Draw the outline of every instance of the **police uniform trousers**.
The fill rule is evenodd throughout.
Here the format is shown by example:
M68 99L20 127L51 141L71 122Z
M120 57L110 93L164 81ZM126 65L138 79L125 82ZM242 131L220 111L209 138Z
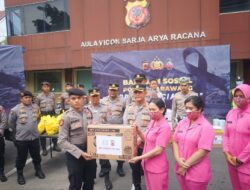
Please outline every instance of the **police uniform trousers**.
M46 148L46 137L40 137L40 141L42 149L45 150ZM48 116L46 115L54 116L55 114L55 112L54 111L50 111L46 112L41 111L41 116ZM57 145L57 138L52 138L52 141L54 145Z
M82 156L78 159L71 155L70 153L66 152L66 163L68 171L68 178L70 183L69 190L81 190L81 188L84 190L93 190L94 188L94 180L96 177L96 169L97 167L96 160L85 160ZM75 145L79 148L84 151L86 151L86 146L82 145Z
M108 174L111 170L111 165L109 160L106 160L100 159L99 162L101 166L101 170L104 174ZM122 168L124 161L118 161L120 160L117 161L118 165L118 169L119 167Z
M5 144L4 137L0 136L0 172L3 172L4 170L4 158L5 148Z
M40 150L39 138L38 138L34 140L24 141L19 141L17 140L15 144L17 149L17 153L16 164L17 171L22 171L25 165L27 158L29 152L32 159L34 165L36 170L40 165L41 161Z
M137 186L135 185L140 185L141 183L141 177L143 174L143 169L141 164L141 160L135 163L131 163L130 166L132 170L132 180L134 185ZM143 149L139 148L138 148L137 152L137 156L141 156L143 151Z

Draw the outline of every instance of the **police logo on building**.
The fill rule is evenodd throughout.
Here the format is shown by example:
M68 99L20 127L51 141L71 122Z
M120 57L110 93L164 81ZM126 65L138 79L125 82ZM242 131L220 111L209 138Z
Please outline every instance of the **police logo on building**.
M127 14L125 18L126 25L132 28L139 29L143 27L149 22L150 18L149 7L149 3L145 0L137 0L133 2L128 1L126 5Z

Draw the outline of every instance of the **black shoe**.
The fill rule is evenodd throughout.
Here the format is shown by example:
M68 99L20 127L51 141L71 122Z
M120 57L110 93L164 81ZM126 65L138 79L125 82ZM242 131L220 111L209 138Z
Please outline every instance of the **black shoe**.
M7 177L5 175L3 171L1 171L0 174L0 178L1 182L6 182L7 181Z
M111 190L113 187L113 186L109 178L109 175L105 175L105 186L107 190Z
M54 145L53 147L53 151L60 152L61 152L61 148L57 145Z
M42 154L43 156L47 156L48 152L46 149L43 149Z
M41 179L44 179L45 177L45 175L42 170L41 167L37 167L39 168L36 168L35 176L36 176Z
M105 176L105 172L101 170L100 169L99 177L104 177Z
M120 177L124 177L125 175L125 173L122 167L117 167L117 173Z
M17 176L17 181L19 185L24 185L26 183L25 179L23 175L23 173L19 173L18 171Z
M142 190L141 185L139 184L134 185L135 189L133 190Z

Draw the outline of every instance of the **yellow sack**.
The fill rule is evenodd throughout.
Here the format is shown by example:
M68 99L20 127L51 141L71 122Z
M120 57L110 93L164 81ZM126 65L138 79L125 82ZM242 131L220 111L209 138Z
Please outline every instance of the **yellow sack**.
M55 118L54 127L54 128L57 134L59 132L60 122L62 118L63 113L59 115Z
M39 134L43 134L45 131L46 124L46 120L45 116L42 116L40 119L40 121L38 125L38 128Z
M59 132L58 131L58 130L56 126L56 119L53 115L52 117L50 116L49 116L47 125L46 126L46 131L47 135L51 136Z
M61 114L56 117L58 128L59 129L60 122L62 118L63 114L64 113Z

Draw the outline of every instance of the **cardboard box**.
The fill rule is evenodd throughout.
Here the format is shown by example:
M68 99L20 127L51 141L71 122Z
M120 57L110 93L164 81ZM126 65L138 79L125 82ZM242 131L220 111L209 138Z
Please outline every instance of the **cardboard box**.
M213 145L213 147L217 148L221 148L222 146L223 134L224 132L225 131L216 129L215 131L215 135Z
M98 159L124 160L128 160L136 156L137 152L135 129L135 128L132 127L127 125L117 125L105 124L102 124L98 125L89 125L88 127L87 146L87 152L95 158Z

